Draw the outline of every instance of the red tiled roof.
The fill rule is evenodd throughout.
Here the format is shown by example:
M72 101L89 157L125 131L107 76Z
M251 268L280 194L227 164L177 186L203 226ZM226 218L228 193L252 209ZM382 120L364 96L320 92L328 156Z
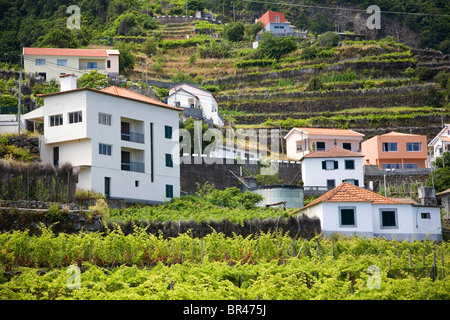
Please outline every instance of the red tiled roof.
M107 50L103 49L77 49L55 48L37 48L23 47L23 55L43 55L66 56L72 56L95 57L107 57L108 55Z
M46 94L40 94L37 96L42 97L53 96L55 95L64 94L72 92L86 90L94 92L112 95L118 96L123 98L130 99L147 103L179 111L183 111L183 108L179 108L171 106L159 101L145 96L126 89L114 86L110 86L101 90L92 89L87 87L64 91Z
M355 131L348 129L344 129L324 128L314 128L296 127L295 129L303 131L311 135L313 134L318 135L330 135L337 136L335 135L342 136L364 136L364 135Z
M354 185L347 182L343 182L343 183L321 196L302 208L301 210L315 205L322 202L369 202L375 204L404 204L404 202L398 201L385 197L373 192L359 187Z
M278 16L279 18L279 23L290 23L285 19L284 14L284 13L277 12L269 10L262 16L257 21L262 23L264 27L269 23L275 23L275 16Z
M306 155L302 158L315 158L346 157L362 157L364 156L360 153L355 152L348 150L342 148L337 146L335 146L325 151L316 151L312 152L307 155Z

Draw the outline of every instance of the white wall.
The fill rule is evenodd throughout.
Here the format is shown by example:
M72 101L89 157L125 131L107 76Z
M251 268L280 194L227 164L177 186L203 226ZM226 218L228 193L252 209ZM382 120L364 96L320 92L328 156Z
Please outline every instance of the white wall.
M177 111L140 102L105 94L84 90L46 97L44 109L44 129L45 137L41 144L41 157L44 162L53 163L53 147L58 146L60 155L60 163L69 162L76 166L92 166L89 168L81 167L78 188L87 188L104 193L104 185L105 177L111 177L111 197L124 198L145 201L164 201L166 194L166 184L173 185L173 197L180 197L180 179L178 135L179 116ZM121 139L121 119L134 120L131 130L139 131L144 134L144 143L125 141ZM121 170L121 150L131 151L132 155L131 161L144 163L145 173ZM63 125L55 127L48 127L49 115L62 112L64 121ZM67 120L67 112L82 110L83 116L81 123L69 124ZM98 124L99 112L111 114L111 126ZM153 183L151 179L151 164L150 127L153 122ZM99 143L112 145L111 155L104 155L99 153ZM166 167L165 158L165 153L172 154L173 167ZM172 127L172 139L165 139L165 124ZM134 181L139 181L137 188Z
M337 186L347 179L357 179L360 187L364 186L364 179L362 161L362 157L334 158L307 158L302 159L302 179L304 183L304 186L327 186L327 179L335 179L335 186ZM338 169L332 170L326 170L322 169L322 161L327 161L325 160L338 161ZM345 160L354 160L355 165L353 170L345 169Z

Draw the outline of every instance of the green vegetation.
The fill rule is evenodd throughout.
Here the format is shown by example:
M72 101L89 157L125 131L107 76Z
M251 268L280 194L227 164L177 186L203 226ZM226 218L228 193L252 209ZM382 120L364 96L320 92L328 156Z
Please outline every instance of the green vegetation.
M144 229L135 227L133 234L125 235L118 229L110 230L104 237L98 233L62 234L56 235L44 228L40 236L32 236L25 232L16 231L0 234L0 296L2 300L17 299L239 299L296 299L371 299L446 300L450 298L447 288L449 284L449 247L447 242L436 244L430 241L418 242L396 242L379 239L346 238L335 235L333 239L317 237L310 240L297 240L275 233L244 238L237 235L228 238L214 232L201 239L192 238L189 233L167 239L146 233ZM80 266L83 271L77 284L70 276L74 273L67 272L70 265ZM432 273L433 251L439 259L442 252L445 264L442 268L439 263L436 272ZM15 271L16 275L6 278L6 271ZM66 285L79 284L77 288ZM375 265L376 274L370 267Z

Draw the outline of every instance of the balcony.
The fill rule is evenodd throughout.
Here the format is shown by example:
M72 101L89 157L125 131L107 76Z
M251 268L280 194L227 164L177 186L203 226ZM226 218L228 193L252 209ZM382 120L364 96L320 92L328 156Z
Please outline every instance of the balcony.
M128 141L138 143L144 143L144 134L133 132L121 132L121 140L126 141Z
M121 170L126 171L138 172L143 173L145 172L145 165L144 163L136 162L122 162L121 165Z

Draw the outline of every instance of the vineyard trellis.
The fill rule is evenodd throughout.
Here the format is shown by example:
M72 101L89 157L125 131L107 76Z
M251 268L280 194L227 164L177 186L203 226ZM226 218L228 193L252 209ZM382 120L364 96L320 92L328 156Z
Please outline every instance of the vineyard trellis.
M50 164L32 163L31 164L0 160L0 199L5 200L25 200L40 199L41 201L56 202L73 202L75 198L77 174L76 170L69 164L64 164L56 168Z

